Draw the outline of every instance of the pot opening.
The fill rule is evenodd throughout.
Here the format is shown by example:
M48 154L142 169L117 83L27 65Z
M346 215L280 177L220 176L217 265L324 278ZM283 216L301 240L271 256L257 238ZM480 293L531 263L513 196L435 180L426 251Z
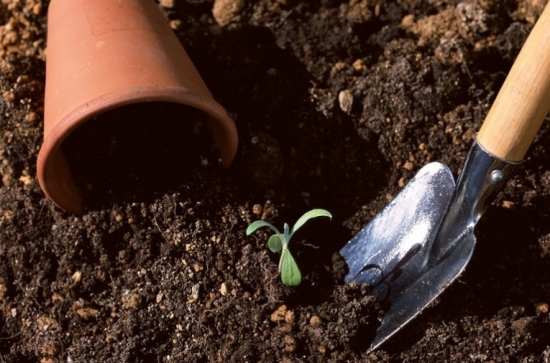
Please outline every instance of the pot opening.
M148 102L128 105L107 111L85 122L67 137L61 147L68 162L72 178L82 197L85 206L90 209L96 209L117 202L139 202L150 201L155 196L174 191L185 185L205 168L219 163L219 153L206 122L208 116L201 111L191 107L179 104L166 102Z

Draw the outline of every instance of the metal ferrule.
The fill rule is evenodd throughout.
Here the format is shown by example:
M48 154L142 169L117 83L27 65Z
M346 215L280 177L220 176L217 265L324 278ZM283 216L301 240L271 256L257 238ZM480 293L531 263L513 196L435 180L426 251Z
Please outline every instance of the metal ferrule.
M430 250L429 256L430 264L436 263L446 256L447 252L452 249L461 239L455 236L463 236L468 233L472 233L475 226L487 207L505 185L515 169L522 162L511 162L495 157L483 148L476 139L469 152L462 172L457 182L457 186L445 216L433 245Z

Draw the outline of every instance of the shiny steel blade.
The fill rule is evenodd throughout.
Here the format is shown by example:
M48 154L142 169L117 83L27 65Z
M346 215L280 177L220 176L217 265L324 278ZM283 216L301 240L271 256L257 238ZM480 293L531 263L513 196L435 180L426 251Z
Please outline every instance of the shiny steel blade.
M346 284L352 282L369 284L372 288L372 292L380 300L385 301L387 296L401 284L406 283L410 274L407 270L417 270L423 262L422 253L424 247L429 241L433 240L450 201L455 188L455 182L451 172L446 165L436 162L424 166L393 200L342 248L340 253L347 262L349 271L345 279Z
M400 290L396 290L391 296L390 306L386 313L373 341L369 349L371 351L377 348L410 321L419 314L433 301L462 273L469 261L473 253L476 241L472 230L463 234L457 239L457 243L453 253L449 255L447 259L442 260L437 264L429 266L416 274L416 278L407 285L402 285Z
M456 186L450 170L442 164L432 163L424 167L386 208L359 232L340 252L348 264L349 272L344 281L370 284L374 295L389 306L370 349L375 349L416 316L437 297L462 273L473 253L476 241L474 229L486 206L504 185L517 165L495 158L485 150L475 141L466 160L463 172Z

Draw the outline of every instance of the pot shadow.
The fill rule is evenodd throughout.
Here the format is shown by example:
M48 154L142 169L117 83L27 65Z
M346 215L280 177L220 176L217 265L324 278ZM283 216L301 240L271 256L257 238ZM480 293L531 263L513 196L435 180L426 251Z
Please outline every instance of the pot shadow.
M378 150L378 137L373 133L364 132L360 135L353 124L362 111L359 106L349 115L339 110L336 98L326 85L326 103L320 111L311 100L313 80L307 68L289 51L280 47L269 29L245 26L232 30L225 30L218 34L195 32L192 37L181 33L180 38L214 96L234 117L239 133L240 145L234 165L229 169L230 181L242 198L263 200L274 197L284 201L285 213L291 221L310 207L317 206L329 209L339 223L354 214L361 206L374 198L387 184L390 168ZM191 159L201 153L211 159L215 157L208 134L200 134L200 145L187 124L177 124L183 113L174 106L152 104L144 106L137 105L112 111L103 117L111 120L92 123L80 129L66 142L73 172L83 193L87 195L86 206L90 209L102 208L114 202L137 202L150 201L159 195L180 189L189 183L188 163L196 168L198 158ZM334 233L332 249L340 248L349 238L349 231L342 228ZM132 151L125 152L125 160L113 160L115 144ZM82 150L89 147L94 153L103 152L103 156L83 155ZM95 157L95 167L86 172L85 166ZM132 124L132 132L122 132L124 123ZM154 123L148 124L147 119L154 119ZM154 140L148 141L151 135L156 135Z
M311 276L312 290L302 294L310 302L322 300L326 295L318 286L325 283L329 290L336 282L331 275L334 254L351 238L350 230L343 227L345 221L361 211L361 207L379 195L381 190L387 187L391 168L378 149L378 135L367 131L360 134L355 125L362 111L359 101L348 115L339 109L337 97L327 85L316 85L308 67L299 61L291 52L279 46L269 29L247 26L232 30L228 30L217 36L214 44L207 47L199 41L187 49L216 97L235 117L239 133L239 150L234 164L230 170L236 192L245 204L252 201L261 205L270 200L276 201L279 208L276 214L267 216L269 221L281 227L284 222L292 224L306 211L315 208L325 208L333 214L333 222L323 220L308 222L296 237L291 247L304 275ZM216 56L216 50L230 48L235 53ZM322 101L312 99L320 96Z
M241 198L261 200L275 195L284 201L290 219L297 217L310 206L327 207L339 222L353 214L360 206L373 198L387 183L389 176L387 164L377 149L377 138L375 134L359 135L354 126L354 115L346 115L337 108L335 97L327 97L328 103L323 110L316 110L311 98L312 78L306 67L288 51L278 46L272 33L267 29L248 26L216 35L195 35L198 39L185 47L217 100L233 115L238 129L240 146L234 163L227 174L222 172L211 136L204 124L204 114L181 105L153 102L125 106L108 111L83 124L64 141L62 149L68 160L73 178L82 196L87 210L107 209L115 203L150 202L164 194L191 188L200 179L210 179L202 174L213 173L232 184ZM332 248L339 248L350 236L343 227L335 236Z
M370 201L386 185L389 178L389 165L378 150L378 136L367 131L360 134L354 126L362 111L359 101L349 115L339 109L337 95L332 93L329 85L316 85L308 67L316 66L302 64L285 45L279 45L269 29L250 26L245 26L221 32L210 43L197 40L186 48L216 99L234 115L239 132L239 151L234 165L230 171L235 179L236 187L254 192L258 199L272 196L283 199L289 204L289 218L295 218L308 206L321 206L334 209L340 217L352 215L356 208ZM311 100L322 97L322 103Z

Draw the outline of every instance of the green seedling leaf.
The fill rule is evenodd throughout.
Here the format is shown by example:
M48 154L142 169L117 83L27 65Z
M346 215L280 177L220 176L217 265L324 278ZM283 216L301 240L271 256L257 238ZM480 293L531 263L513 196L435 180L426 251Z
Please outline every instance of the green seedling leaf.
M293 234L297 230L310 219L322 216L332 218L332 216L327 210L321 209L314 209L301 216L291 230L288 224L284 223L283 234L275 227L271 224L261 220L251 223L246 230L246 235L250 235L262 227L269 227L274 233L270 237L267 243L269 249L275 253L281 253L278 269L283 283L288 286L296 286L300 284L302 279L301 273L295 260L288 248L289 242Z
M283 243L282 238L284 237L280 234L274 234L269 238L268 242L268 246L271 251L275 253L277 253L281 251L283 247Z
M286 222L284 225L284 233L282 242L284 247L287 247L291 236L289 229L289 226Z
M264 227L268 227L269 228L277 234L280 234L279 230L269 223L261 220L259 220L254 222L249 225L246 231L247 236L253 233L260 228Z
M313 218L320 217L325 217L332 218L332 217L331 213L326 210L322 209L314 209L310 211L301 216L295 224L292 229L290 236L309 220Z
M284 285L291 286L298 286L300 283L302 278L301 273L292 255L289 250L285 248L282 251L280 263L280 268L281 278Z

